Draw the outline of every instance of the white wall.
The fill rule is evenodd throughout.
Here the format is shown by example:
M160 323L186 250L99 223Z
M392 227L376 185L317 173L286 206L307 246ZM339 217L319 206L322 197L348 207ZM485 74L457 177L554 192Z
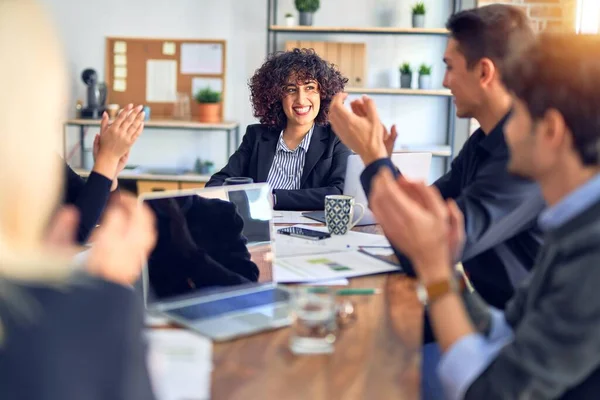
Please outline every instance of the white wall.
M167 38L215 38L227 40L227 97L225 107L225 119L241 121L243 134L246 125L254 122L248 98L247 80L264 59L266 48L266 0L175 0L171 2L160 0L106 0L99 2L88 0L43 0L57 21L66 46L72 78L72 102L85 99L85 88L80 79L81 70L92 67L104 76L104 45L106 36L121 36ZM423 62L433 65L433 87L441 87L444 69L441 59L447 39L437 36L392 36L296 35L287 37L314 40L365 41L367 45L369 72L367 85L377 87L388 85L391 76L393 85L398 85L397 67L406 60L415 66ZM196 157L213 159L219 168L226 162L224 132L193 133L181 131L158 131L146 130L132 152L130 162L138 165L170 167L192 167ZM447 100L443 98L418 97L377 96L376 101L380 107L381 117L386 124L398 123L402 142L408 144L443 144L445 140L447 115ZM393 24L410 27L410 0L324 0L315 17L315 25L348 26L372 26L381 25L378 15L383 11L394 17ZM450 0L425 0L428 10L425 27L443 27L450 10ZM282 24L285 12L295 12L292 0L279 0L278 19ZM432 179L442 172L442 159L435 159L432 171ZM70 133L69 145L76 145L77 132L74 128ZM279 35L279 45L283 47L286 35Z

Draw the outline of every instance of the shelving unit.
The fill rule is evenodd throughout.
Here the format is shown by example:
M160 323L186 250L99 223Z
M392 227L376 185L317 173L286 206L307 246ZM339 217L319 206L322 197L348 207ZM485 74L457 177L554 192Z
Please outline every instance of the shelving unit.
M239 145L239 122L227 121L219 123L204 123L193 121L162 119L151 119L144 122L144 127L149 129L164 130L187 130L199 132L204 131L222 131L226 133L226 139L227 143L226 148L226 157L229 157ZM63 129L63 153L66 158L67 154L67 131L69 127L79 127L79 149L81 157L81 168L90 167L83 165L85 149L84 145L86 132L89 127L100 127L101 120L93 119L72 119L64 122Z
M447 35L448 31L445 29L433 28L407 28L385 27L326 27L304 26L291 26L269 25L269 32L304 33L333 33L356 34L400 34L423 35Z
M339 26L335 27L321 26L282 26L277 24L278 0L267 0L267 53L275 52L278 48L277 38L279 34L323 34L374 35L426 35L447 37L448 31L443 28L411 28L389 27L347 27ZM454 154L453 148L455 135L455 107L450 90L429 90L385 88L350 87L345 91L354 94L364 94L388 96L430 96L447 98L448 108L446 145L418 146L413 150L413 146L409 146L405 149L397 149L397 151L417 151L426 151L431 152L433 156L445 158L445 171L449 170ZM462 0L452 0L451 12L458 12L462 7Z

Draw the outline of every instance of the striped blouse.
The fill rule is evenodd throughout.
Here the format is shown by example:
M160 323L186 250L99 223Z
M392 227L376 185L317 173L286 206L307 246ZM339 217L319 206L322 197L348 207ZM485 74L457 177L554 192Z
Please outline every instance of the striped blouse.
M306 158L314 128L314 125L295 150L290 150L283 139L283 131L281 132L273 162L267 177L267 181L270 185L272 190L280 189L289 190L295 190L300 189L300 184Z

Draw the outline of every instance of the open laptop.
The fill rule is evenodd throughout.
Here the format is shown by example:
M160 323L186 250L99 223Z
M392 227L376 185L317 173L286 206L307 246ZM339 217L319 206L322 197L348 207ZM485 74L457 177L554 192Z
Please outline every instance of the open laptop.
M348 157L344 188L344 195L354 196L356 204L362 204L365 208L365 213L362 219L358 222L357 226L373 225L376 224L374 216L368 207L368 200L360 182L360 176L364 169L364 164L359 155L353 154ZM423 152L412 152L410 153L393 153L391 157L392 162L402 173L407 179L427 181L429 175L431 164L432 154ZM325 223L324 211L304 212L303 216L320 222Z
M289 292L273 283L274 252L272 235L272 206L269 186L265 183L248 185L230 186L192 190L148 193L140 196L140 201L149 206L155 216L158 235L156 246L146 261L143 271L143 292L146 308L150 315L165 317L216 341L222 341L271 329L287 326L291 323L288 310Z

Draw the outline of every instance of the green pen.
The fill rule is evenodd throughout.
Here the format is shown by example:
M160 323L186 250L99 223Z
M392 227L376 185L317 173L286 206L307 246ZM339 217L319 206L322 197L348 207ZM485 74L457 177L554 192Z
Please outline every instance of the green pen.
M381 293L381 289L371 289L351 288L346 289L340 289L335 291L335 294L339 296L360 295L372 295ZM327 293L330 289L326 287L312 287L308 290L313 293Z

